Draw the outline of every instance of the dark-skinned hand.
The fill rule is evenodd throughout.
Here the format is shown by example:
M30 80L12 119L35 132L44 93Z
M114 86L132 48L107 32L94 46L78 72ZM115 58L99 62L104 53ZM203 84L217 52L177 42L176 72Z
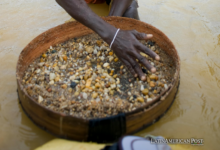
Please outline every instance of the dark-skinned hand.
M150 49L148 48L138 41L139 40L147 40L153 37L153 35L151 34L140 33L135 30L125 31L127 30L120 30L112 46L112 48L114 52L117 56L123 63L128 69L136 78L138 75L140 79L144 81L146 80L146 76L145 75L142 71L142 69L136 59L138 59L140 63L152 72L156 72L156 68L152 67L151 65L145 57L140 54L140 52L142 52L148 55L154 59L159 60L160 60L160 57Z
M134 30L130 31L120 30L112 46L112 48L114 52L118 57L127 67L135 77L139 76L141 80L146 80L146 77L141 68L136 60L137 59L149 70L152 72L156 72L156 68L152 67L150 63L148 62L146 58L141 55L140 52L142 52L157 60L161 58L148 48L139 42L138 40L147 40L153 37L154 36L150 34L140 33ZM85 1L86 0L56 0L60 6L61 6L75 19L86 26L93 30L109 44L111 43L117 30L116 28L105 21L103 20L93 12L92 11L88 6ZM118 10L122 10L125 11L130 4L131 0L123 0L123 7L119 7L113 12L121 13L117 15L122 15L124 12Z

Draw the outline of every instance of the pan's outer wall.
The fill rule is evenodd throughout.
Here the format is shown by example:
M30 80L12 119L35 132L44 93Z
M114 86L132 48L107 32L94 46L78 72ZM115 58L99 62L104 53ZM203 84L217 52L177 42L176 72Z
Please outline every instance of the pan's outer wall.
M70 22L58 26L51 29L43 33L38 36L25 47L21 53L17 64L16 77L17 75L18 93L20 98L20 102L24 110L33 122L42 128L55 135L60 137L65 138L71 139L79 141L87 141L88 135L89 121L58 113L54 111L47 109L39 104L30 97L22 87L21 80L28 65L38 57L51 46L61 43L72 38L86 35L94 32L88 28L77 22ZM152 107L148 108L147 104L145 108L138 109L138 112L126 114L126 134L134 133L142 128L147 125L151 123L160 116L163 115L172 103L178 88L180 68L180 62L178 54L172 42L168 39L166 35L159 30L152 26L143 22L132 19L120 17L107 17L102 19L119 28L125 30L131 30L136 29L137 31L155 35L152 40L156 42L162 49L168 53L175 62L176 70L174 77L172 82L173 84L166 92L163 96L162 101L160 97L154 100L151 104Z

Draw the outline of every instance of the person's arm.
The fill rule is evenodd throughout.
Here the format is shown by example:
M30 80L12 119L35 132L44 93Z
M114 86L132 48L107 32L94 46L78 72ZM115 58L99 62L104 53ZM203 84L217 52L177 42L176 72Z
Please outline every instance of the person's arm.
M98 16L90 9L85 1L86 0L56 0L58 4L64 8L73 18L94 31L99 35L109 44L113 38L114 35L113 34L118 30L113 26L111 25L106 22ZM108 32L106 32L106 29L108 29Z
M131 5L132 1L133 0L113 0L111 7L111 9L109 13L109 16L123 16L123 15L129 6Z
M121 61L122 61L135 77L139 76L142 80L146 80L146 77L142 71L141 67L139 65L136 61L137 58L145 67L155 73L156 69L152 67L145 57L141 56L139 51L143 52L156 59L159 60L159 56L157 55L152 51L148 48L141 44L138 40L146 40L152 37L152 35L148 35L144 33L140 33L136 31L130 31L120 30L112 46L112 48L115 53ZM115 27L109 24L102 19L93 12L92 11L88 6L84 0L56 0L58 4L62 6L72 17L78 21L91 29L97 33L106 42L110 45L112 41L117 30Z

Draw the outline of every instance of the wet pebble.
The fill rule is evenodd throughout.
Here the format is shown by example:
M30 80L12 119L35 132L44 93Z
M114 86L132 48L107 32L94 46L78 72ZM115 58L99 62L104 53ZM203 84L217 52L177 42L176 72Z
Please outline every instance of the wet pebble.
M142 94L144 95L148 95L149 91L148 89L144 89L143 91L142 89Z
M104 63L103 67L106 68L109 66L109 63Z
M38 98L38 103L41 103L43 101L43 97L39 95Z
M148 84L150 84L150 87L155 87L156 86L155 82L152 81Z
M50 73L50 80L54 80L56 77L57 76L53 73Z
M88 46L87 48L86 46L86 50L89 54L93 52L93 50L92 46Z
M71 85L70 86L71 88L75 88L77 85L77 83L71 81Z
M57 52L56 50L52 50L51 53L53 53L53 54Z
M143 97L139 97L138 96L137 101L143 103L144 102L144 98Z
M93 93L92 96L93 100L94 99L98 97L98 93Z

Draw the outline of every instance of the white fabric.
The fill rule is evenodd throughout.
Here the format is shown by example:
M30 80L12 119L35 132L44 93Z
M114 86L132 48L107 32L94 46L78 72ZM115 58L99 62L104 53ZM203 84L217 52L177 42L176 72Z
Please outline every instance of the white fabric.
M134 150L157 150L156 147L156 145L150 143L150 141L145 139L145 138L140 137L136 136L127 136L123 138L121 142L122 146L123 149L121 150L132 150L132 146ZM133 140L133 144L132 142Z

